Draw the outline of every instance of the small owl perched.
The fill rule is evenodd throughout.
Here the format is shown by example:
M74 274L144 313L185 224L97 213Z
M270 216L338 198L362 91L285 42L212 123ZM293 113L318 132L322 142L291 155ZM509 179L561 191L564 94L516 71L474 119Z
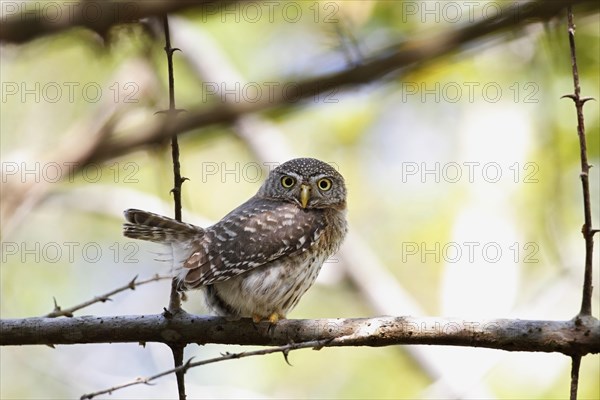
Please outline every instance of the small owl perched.
M314 282L324 261L337 251L347 231L346 215L346 189L343 177L327 163L311 158L297 158L289 161L272 170L257 194L225 216L221 221L205 229L141 210L129 209L125 211L124 233L126 237L162 243L171 247L180 290L203 289L208 306L218 315L233 317L252 317L255 322L267 319L272 323L284 318Z

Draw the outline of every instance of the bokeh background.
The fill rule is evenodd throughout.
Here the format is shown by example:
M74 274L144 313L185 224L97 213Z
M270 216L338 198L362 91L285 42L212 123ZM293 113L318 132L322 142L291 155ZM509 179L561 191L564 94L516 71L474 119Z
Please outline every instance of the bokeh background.
M190 180L183 187L184 220L208 226L254 194L271 166L296 156L315 157L334 164L348 180L350 236L341 252L326 263L316 285L308 292L289 318L326 318L408 314L475 318L570 319L579 311L584 256L582 199L575 111L572 101L559 98L573 90L565 16L477 41L449 55L369 84L326 93L285 109L244 117L231 124L195 130L180 136L182 174ZM164 43L152 22L114 26L104 37L80 27L18 45L2 43L0 63L2 98L0 113L3 205L0 313L4 319L40 316L53 310L53 298L65 308L124 285L136 275L141 279L169 272L156 245L129 241L121 236L122 210L132 207L172 215L170 146L155 146L71 173L68 155L92 146L107 119L115 126L115 137L137 134L135 129L168 105ZM268 95L268 87L350 67L395 42L454 29L492 13L509 2L459 2L451 9L443 2L362 1L270 2L274 4L231 5L230 12L208 16L195 9L171 17L173 46L183 49L175 55L176 106L191 110L227 102L237 105ZM561 354L513 353L480 349L394 346L383 348L337 348L291 353L291 368L277 355L230 361L194 369L186 375L188 398L564 398L568 395L570 360ZM171 368L171 351L161 344L0 348L0 397L4 399L70 398ZM583 95L599 98L600 21L597 10L576 10L577 50ZM167 303L170 283L163 279L114 296L111 301L90 306L75 315L159 314ZM111 398L173 398L177 390L171 375L150 386L138 386L115 393ZM583 358L579 398L600 398L600 356ZM600 166L599 103L590 101L585 110L589 163ZM188 345L184 357L209 358L243 349L235 346ZM593 167L590 179L594 227L600 226L598 171ZM199 294L191 293L184 307L189 313L205 313ZM594 285L600 287L596 245ZM599 295L594 291L594 315L598 317Z

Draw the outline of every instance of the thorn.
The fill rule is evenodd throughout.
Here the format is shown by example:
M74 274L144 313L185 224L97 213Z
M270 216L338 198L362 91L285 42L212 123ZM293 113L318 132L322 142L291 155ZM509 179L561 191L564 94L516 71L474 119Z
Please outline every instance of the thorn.
M282 353L284 357L285 362L291 367L293 367L293 366L289 361L288 356L290 352L289 348L284 350L282 350Z
M57 349L56 348L53 344L49 344L45 345L53 349Z
M600 229L592 229L590 232L591 236L593 237L595 234L600 232Z
M135 290L136 283L136 279L137 281L139 275L137 275L129 282L128 286L131 290Z
M153 386L151 385L155 385L149 381L147 377L139 377L135 380L146 385Z
M190 181L190 179L186 177L182 177L181 179L181 183L185 182L186 181Z
M103 296L101 297L95 297L96 300L103 303L108 301L112 301L113 300L109 297L107 296Z
M183 373L185 374L190 367L191 364L194 357L191 357L183 364L181 368L182 368Z
M61 307L57 304L56 298L53 296L54 307L54 311L56 312L60 312L61 311Z
M141 341L137 343L144 348L146 347L146 343L145 341Z
M167 318L165 319L169 319L173 318L173 313L170 312L167 308L163 308L163 317Z
M580 99L580 101L582 105L586 103L586 102L590 100L594 100L595 101L596 99L592 97L584 97Z
M564 98L569 98L576 102L576 98L574 94L566 94L568 95L564 95L560 97L561 99Z
M172 48L171 51L171 53L173 53L177 51L183 52L182 51L180 48Z
M332 341L334 339L328 339L321 342L323 343L312 348L313 350L318 351L320 350Z

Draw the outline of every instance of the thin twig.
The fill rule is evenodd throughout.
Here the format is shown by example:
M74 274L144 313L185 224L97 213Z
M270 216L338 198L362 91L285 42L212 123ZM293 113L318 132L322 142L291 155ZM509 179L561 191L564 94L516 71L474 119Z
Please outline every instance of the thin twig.
M164 371L148 377L138 379L106 389L100 391L82 395L80 399L91 399L96 396L103 394L112 393L117 390L128 387L141 384L147 384L161 377L175 373L181 372L185 373L188 369L200 366L223 361L248 357L264 355L281 352L287 360L287 355L290 351L307 348L313 348L318 351L324 346L328 344L332 340L318 340L300 343L296 343L270 348L260 350L236 353L226 353L219 357L209 359L196 362L192 362L192 358L184 364L172 369Z
M171 47L170 33L169 29L168 18L165 14L163 17L163 27L165 38L165 45L164 49L167 57L168 75L169 108L166 112L167 116L167 124L170 124L180 110L177 110L175 103L174 73L173 62L173 53L179 49ZM173 166L173 187L170 191L173 193L174 205L174 213L176 221L182 221L181 189L184 180L181 176L179 156L179 148L177 136L171 136L171 150ZM181 301L175 279L173 279L171 287L170 297L168 311L172 313L178 313L181 309Z
M163 276L156 274L152 277L141 281L137 281L138 276L134 277L130 282L123 286L101 295L96 296L92 299L66 309L62 309L57 303L56 299L54 297L54 310L50 313L47 314L43 317L49 318L53 318L62 316L73 317L74 312L96 303L110 301L112 296L121 292L128 290L135 290L136 287L142 285L152 282L171 278L171 276Z
M584 104L593 98L580 96L581 89L580 89L578 69L576 57L575 38L575 27L571 5L567 9L568 21L568 30L574 89L574 93L564 96L572 99L575 104L577 115L577 133L579 138L581 167L581 171L580 175L583 193L584 219L584 224L582 228L582 232L585 242L585 267L582 299L580 315L591 315L592 309L591 304L593 285L592 287L593 263L593 235L599 231L592 228L592 224L589 183L589 171L591 167L588 163L583 108Z
M167 57L168 74L169 108L167 112L167 121L174 119L179 111L176 109L175 100L174 73L173 64L173 53L180 49L174 48L171 45L168 17L166 14L162 16L165 39L165 45L164 49ZM182 221L181 191L184 178L182 178L179 158L180 154L179 149L178 138L175 134L171 139L174 185L172 190L174 201L174 212L176 221ZM172 279L168 311L171 315L182 311L181 306L181 300L177 286L176 278ZM185 344L174 343L169 346L172 352L175 367L178 368L182 366L183 362L184 350ZM179 400L186 400L184 369L177 369L176 374Z
M571 4L567 8L568 31L574 90L574 94L562 96L570 98L575 102L577 117L577 133L579 137L581 169L580 177L582 185L584 213L584 224L582 228L582 232L585 243L585 264L583 288L581 307L579 314L576 318L577 322L581 316L590 316L592 312L592 292L593 288L592 284L593 266L593 239L594 235L597 231L592 228L592 224L589 183L589 174L590 166L587 159L587 150L583 110L584 103L593 98L582 98L581 93L576 55L575 36L575 26ZM570 395L570 400L577 400L578 383L581 359L581 355L573 355L572 360Z
M570 392L570 400L577 400L578 385L579 373L581 361L581 356L577 355L572 357L571 379Z

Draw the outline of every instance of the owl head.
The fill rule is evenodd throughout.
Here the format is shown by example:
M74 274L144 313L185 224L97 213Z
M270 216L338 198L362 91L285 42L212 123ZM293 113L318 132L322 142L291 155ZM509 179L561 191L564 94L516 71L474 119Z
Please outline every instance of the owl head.
M346 203L346 189L344 179L333 167L326 163L313 158L297 158L286 162L271 171L267 179L258 191L257 196L274 199L282 200L293 203L304 209L319 208L335 208L341 210L345 209Z

